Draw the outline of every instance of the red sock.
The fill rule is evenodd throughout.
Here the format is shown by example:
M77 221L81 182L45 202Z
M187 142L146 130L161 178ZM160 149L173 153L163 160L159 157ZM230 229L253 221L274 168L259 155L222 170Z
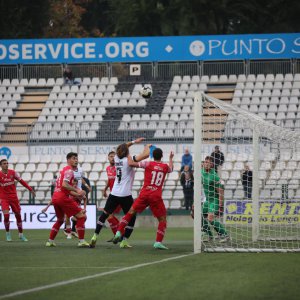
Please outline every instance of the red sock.
M80 218L77 219L76 229L78 234L78 238L81 240L85 239L84 238L85 232L85 224L86 218L84 217Z
M133 214L127 213L122 219L120 222L118 228L118 232L119 230L122 234L123 235L124 235L125 229L125 228L128 224L133 216Z
M8 232L10 227L9 217L9 213L2 214L4 215L4 224L6 232Z
M119 225L119 221L118 218L113 215L111 215L107 220L114 235L116 234L117 229Z
M67 225L65 229L65 232L69 234L71 233L71 226L69 225Z
M63 221L61 221L57 220L54 224L50 232L50 236L49 237L50 240L54 240L60 228L63 223Z
M158 228L156 238L156 242L162 242L163 238L164 238L165 232L167 226L167 222L165 221L160 221L158 225Z
M17 223L17 227L20 234L21 233L23 232L22 223L21 215L18 213L15 214L15 215Z

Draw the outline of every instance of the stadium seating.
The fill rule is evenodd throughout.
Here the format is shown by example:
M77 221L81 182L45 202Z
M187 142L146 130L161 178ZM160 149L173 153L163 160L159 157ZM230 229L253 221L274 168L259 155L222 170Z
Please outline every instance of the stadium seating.
M130 137L141 133L158 141L169 141L179 137L191 142L193 138L193 99L195 91L211 92L216 87L225 83L233 87L232 104L262 117L278 125L294 130L300 130L300 110L299 106L300 88L300 74L271 74L243 75L181 76L174 76L173 81L169 82L154 80L147 82L153 86L154 94L151 99L144 99L139 95L140 81L124 82L115 77L109 78L80 78L81 85L63 85L63 79L22 79L2 80L0 87L0 134L4 132L11 117L22 100L22 96L28 88L46 88L50 91L49 96L29 137L35 141L48 143L54 140L60 141L77 139L83 142L95 141L104 136L103 141L109 141L112 128L111 124L107 126L102 125L108 120L114 120L115 124L114 130L118 133L131 132ZM279 197L280 192L273 190L279 184L289 184L291 197L300 198L299 189L300 175L299 171L300 153L283 151L277 155L273 153L266 154L260 165L260 185L264 187L270 197ZM49 200L51 180L61 166L62 156L51 156L20 156L17 161L11 161L12 166L32 185L42 192L38 194L37 200L41 202ZM225 153L226 161L223 167L222 178L225 183L227 196L236 199L243 196L241 181L241 172L246 164L252 164L252 156L245 154ZM80 161L93 185L98 187L98 198L101 199L101 190L104 186L106 178L105 170L106 156L86 156L80 157ZM180 207L179 203L183 198L182 191L179 180L181 153L175 160L176 165L175 172L167 178L165 200L170 208ZM238 123L232 126L228 120L223 133L223 138L230 129L230 135L239 138L246 139L251 136L251 131L242 127ZM137 195L143 180L143 174L140 170L135 177L134 192ZM19 188L20 196L27 195L23 189Z

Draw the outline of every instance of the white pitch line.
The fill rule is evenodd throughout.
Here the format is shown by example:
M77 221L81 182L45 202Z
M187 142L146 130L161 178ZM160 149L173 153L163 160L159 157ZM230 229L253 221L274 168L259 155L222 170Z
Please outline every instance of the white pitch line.
M46 270L53 269L117 269L122 267L109 267L111 266L103 267L87 267L83 266L75 267L49 267L31 266L26 266L20 267L16 266L14 267L8 267L10 268L4 267L0 267L0 271L2 269L8 270L6 269L48 269Z
M4 299L23 295L53 288L57 287L71 284L76 283L80 281L102 277L104 276L122 272L140 268L147 266L158 264L187 257L192 255L196 255L194 253L190 253L190 254L181 255L152 262L139 264L132 266L119 269L91 275L83 277L76 278L51 284L38 287L25 290L22 290L0 296L0 299Z

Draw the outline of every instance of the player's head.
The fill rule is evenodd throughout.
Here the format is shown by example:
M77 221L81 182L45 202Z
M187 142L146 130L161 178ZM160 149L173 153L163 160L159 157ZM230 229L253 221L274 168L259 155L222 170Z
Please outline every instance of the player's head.
M206 156L204 162L203 161L203 166L206 171L209 171L212 167L213 165L212 160L210 156Z
M119 145L116 150L116 153L118 157L119 158L121 159L128 156L129 152L129 149L126 143L122 143L124 144Z
M161 161L162 157L163 157L163 153L162 149L158 148L157 148L153 150L153 159L156 161Z
M78 166L78 154L74 152L69 152L66 157L67 161L67 164L72 167L74 167L74 168Z
M217 144L215 147L215 152L219 152L220 150L220 148Z
M0 167L1 167L3 171L7 171L8 169L8 160L7 159L3 159L1 160L0 161Z
M185 172L189 172L190 170L190 169L189 165L184 165L184 167L183 171Z
M115 155L115 151L110 151L108 154L108 158L110 165L114 165L115 163L114 159Z

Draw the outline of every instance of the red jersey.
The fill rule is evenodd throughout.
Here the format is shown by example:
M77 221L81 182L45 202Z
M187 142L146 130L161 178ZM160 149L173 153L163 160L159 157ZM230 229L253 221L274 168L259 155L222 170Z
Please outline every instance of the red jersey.
M167 172L168 173L172 172L172 171L169 167L169 165L164 163L152 161L143 161L139 163L139 167L143 168L145 169L144 180L144 184L143 186L140 194L147 194L152 196L161 197L162 195L162 189Z
M114 184L114 183L116 175L116 167L114 166L109 166L111 165L107 166L106 170L108 179L108 183L110 190L111 192Z
M56 181L56 186L54 192L53 197L58 198L62 198L69 197L71 192L62 187L63 181L67 181L70 185L73 185L74 175L74 173L71 167L69 166L65 166L60 172L58 177Z
M8 169L8 171L6 175L3 171L0 171L0 199L2 198L17 199L17 193L16 189L15 180L20 181L21 179L20 175L16 172L14 170Z

